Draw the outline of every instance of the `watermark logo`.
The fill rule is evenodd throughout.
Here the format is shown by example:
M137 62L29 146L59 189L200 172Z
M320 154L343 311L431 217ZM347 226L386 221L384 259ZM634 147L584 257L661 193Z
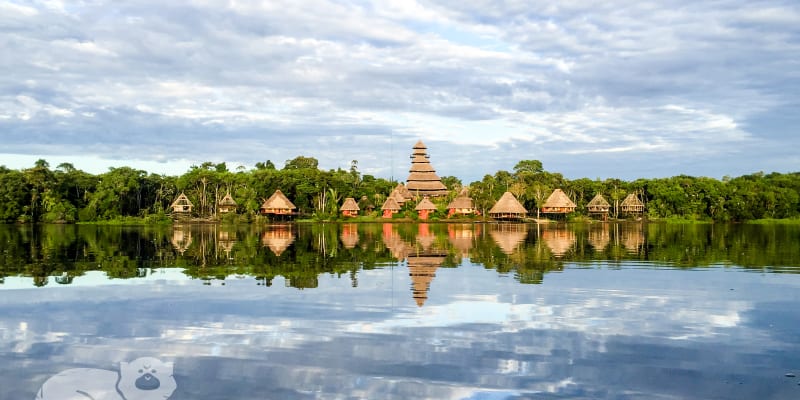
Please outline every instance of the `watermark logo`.
M163 362L153 357L143 357L128 363L121 361L119 371L84 368L71 369L63 371L51 377L43 384L34 400L79 399L164 400L168 399L177 388L177 384L173 377L173 362Z

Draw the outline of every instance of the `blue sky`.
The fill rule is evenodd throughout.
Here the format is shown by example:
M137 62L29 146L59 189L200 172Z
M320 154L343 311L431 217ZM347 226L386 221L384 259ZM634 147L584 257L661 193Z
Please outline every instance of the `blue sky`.
M500 169L511 170L519 159L541 159L546 169L572 178L657 177L685 174L718 177L762 171L800 171L800 134L800 4L794 1L640 2L607 2L455 1L173 1L2 1L0 4L0 164L23 169L42 157L54 165L64 161L96 174L112 166L128 165L158 173L179 174L204 161L225 162L232 168L270 159L278 165L299 155L316 157L322 168L347 168L354 158L364 173L403 179L407 173L411 148L419 138L427 144L437 172L470 182Z

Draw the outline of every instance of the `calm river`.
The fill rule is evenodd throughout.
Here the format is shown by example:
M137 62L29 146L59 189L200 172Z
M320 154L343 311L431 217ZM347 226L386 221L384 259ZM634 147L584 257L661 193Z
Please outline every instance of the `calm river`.
M800 226L768 225L718 225L598 224L541 227L534 224L299 224L260 226L185 226L141 228L85 226L0 226L0 399L98 398L121 399L475 399L799 399L800 387Z

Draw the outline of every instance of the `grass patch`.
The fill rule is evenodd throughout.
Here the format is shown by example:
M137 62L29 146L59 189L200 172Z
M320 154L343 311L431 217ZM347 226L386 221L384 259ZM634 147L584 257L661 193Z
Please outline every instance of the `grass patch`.
M759 219L746 221L744 222L748 224L767 225L775 224L788 225L800 225L800 218L776 219L766 218L768 219Z

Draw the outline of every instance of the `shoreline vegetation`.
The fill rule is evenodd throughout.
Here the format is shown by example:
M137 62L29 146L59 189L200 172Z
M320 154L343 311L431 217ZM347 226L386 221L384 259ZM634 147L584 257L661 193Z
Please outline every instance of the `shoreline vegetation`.
M207 162L193 166L181 176L158 175L127 167L111 168L106 173L95 175L79 170L67 162L52 168L46 160L38 160L32 168L15 170L0 166L0 223L66 223L112 225L166 225L178 223L256 224L287 220L280 217L273 219L259 214L259 208L266 197L280 189L297 207L297 212L289 220L299 223L329 222L333 223L420 222L413 202L406 202L393 218L381 218L380 208L398 182L360 173L357 160L351 161L349 170L320 170L314 157L299 156L286 162L281 170L270 161L256 163L252 169L240 166L230 171L225 163ZM800 224L800 172L765 174L761 172L733 178L719 179L681 175L667 178L638 179L631 181L609 178L604 180L584 178L570 180L557 173L546 171L539 160L523 160L516 163L512 171L501 170L466 185L453 175L440 178L449 194L430 199L436 207L425 222L480 223L493 221L486 213L506 191L511 192L530 214L521 222L595 223L599 220L589 216L587 205L596 194L604 195L610 205L608 221L641 221L677 224L728 222L759 224ZM545 214L539 210L549 195L560 188L577 207L570 214ZM466 188L480 216L448 218L446 206ZM182 193L195 205L190 215L181 216L170 214L170 205ZM644 213L626 216L619 205L632 193L644 202ZM356 217L344 217L340 211L343 201L350 197L356 199L361 212ZM227 195L236 200L233 212L219 212L220 203Z

